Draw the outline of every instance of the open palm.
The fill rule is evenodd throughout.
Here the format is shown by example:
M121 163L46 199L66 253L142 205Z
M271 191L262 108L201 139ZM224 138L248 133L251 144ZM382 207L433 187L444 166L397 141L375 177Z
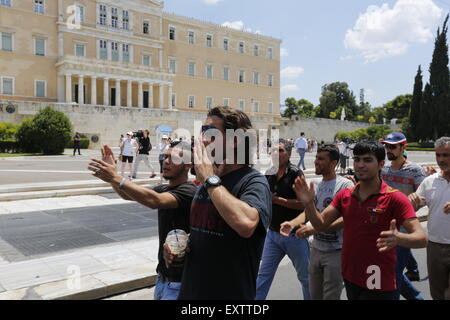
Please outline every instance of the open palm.
M301 201L304 205L313 201L315 197L314 184L315 183L311 182L310 183L309 187L304 176L300 177L297 177L293 186L293 188L296 194L297 200Z

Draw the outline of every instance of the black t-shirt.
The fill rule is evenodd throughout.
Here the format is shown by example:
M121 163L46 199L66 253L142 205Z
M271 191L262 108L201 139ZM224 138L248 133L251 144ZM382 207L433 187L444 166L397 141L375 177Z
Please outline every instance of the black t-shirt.
M167 234L172 230L177 229L181 229L189 233L189 217L192 200L198 188L191 182L186 182L172 188L168 185L159 185L153 188L153 190L159 193L169 192L171 194L177 199L179 207L175 209L159 209L158 212L159 249L158 254L158 261L157 272L161 273L167 277L178 279L177 283L181 281L182 267L172 267L167 270L163 256L163 247Z
M277 193L278 196L287 199L296 199L296 195L292 187L294 183L296 178L304 175L302 170L291 164L290 164L285 175L281 179L277 181L277 174L270 174L275 171L272 169L270 169L266 172L266 176L272 193ZM281 223L292 220L298 216L301 212L297 210L288 208L277 204L272 204L272 220L270 226L270 230L279 233Z
M139 139L139 149L138 153L140 154L144 154L148 155L149 154L150 146L150 141L149 137L146 138L142 137L140 138Z
M80 142L81 136L78 134L77 133L74 137L74 144L76 145L80 145Z
M266 178L257 171L246 166L222 177L222 184L231 194L259 211L260 221L258 226L250 238L243 238L227 224L214 206L205 187L201 186L197 191L192 204L190 222L191 227L190 244L190 251L187 255L179 298L181 300L199 299L216 300L254 300L256 293L256 281L267 228L270 222L271 214L271 200L269 187Z

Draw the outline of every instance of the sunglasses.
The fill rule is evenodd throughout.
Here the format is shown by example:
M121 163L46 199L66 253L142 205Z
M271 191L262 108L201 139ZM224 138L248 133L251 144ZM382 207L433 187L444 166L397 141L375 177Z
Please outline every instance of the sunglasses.
M218 129L214 126L210 125L203 125L201 129L201 132L205 132L211 129Z

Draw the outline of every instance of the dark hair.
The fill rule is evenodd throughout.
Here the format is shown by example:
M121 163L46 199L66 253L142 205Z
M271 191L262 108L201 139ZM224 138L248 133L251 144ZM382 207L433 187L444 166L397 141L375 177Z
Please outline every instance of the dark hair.
M377 158L378 162L385 160L386 154L385 147L380 142L372 140L363 140L358 143L355 146L353 150L353 154L356 156L364 155L365 154L372 154Z
M237 109L233 109L229 107L223 106L218 106L213 108L208 112L207 117L217 116L219 118L223 120L223 123L225 134L227 129L238 130L240 129L246 132L253 129L251 122L248 116L243 112ZM246 136L244 140L245 146L245 165L250 165L251 159L251 155L256 154L256 144L252 145L250 137ZM250 133L254 136L254 131ZM256 137L253 137L254 141L256 141Z
M339 150L337 146L332 144L326 144L318 147L317 153L322 152L328 152L329 157L331 161L339 161L340 159L340 154Z
M190 163L193 163L193 149L191 144L185 141L180 141L179 140L172 142L169 146L169 148L174 148L181 149L182 151L182 156L184 156L187 150L190 160L191 158Z
M288 153L291 153L293 148L293 144L289 141L285 139L280 138L278 141L279 145L281 143L283 144L285 148Z
M305 133L303 132L301 132L301 136L305 135Z

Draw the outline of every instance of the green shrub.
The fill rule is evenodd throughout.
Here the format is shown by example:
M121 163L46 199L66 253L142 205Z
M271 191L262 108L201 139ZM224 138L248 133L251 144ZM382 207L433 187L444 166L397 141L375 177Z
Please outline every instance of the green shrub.
M17 131L17 126L9 122L4 122L0 123L0 140L8 140L13 139Z
M69 119L61 112L54 110L50 106L40 111L31 119L24 120L17 133L17 138L22 149L26 152L36 153L37 152L42 152L47 155L51 155L62 154L66 145L71 139L72 126Z
M90 142L89 138L81 138L80 143L80 149L88 149L89 147ZM72 139L66 144L65 148L70 149L72 149L74 147L73 138L72 136Z
M0 153L16 153L20 152L19 144L17 141L13 140L0 140Z

